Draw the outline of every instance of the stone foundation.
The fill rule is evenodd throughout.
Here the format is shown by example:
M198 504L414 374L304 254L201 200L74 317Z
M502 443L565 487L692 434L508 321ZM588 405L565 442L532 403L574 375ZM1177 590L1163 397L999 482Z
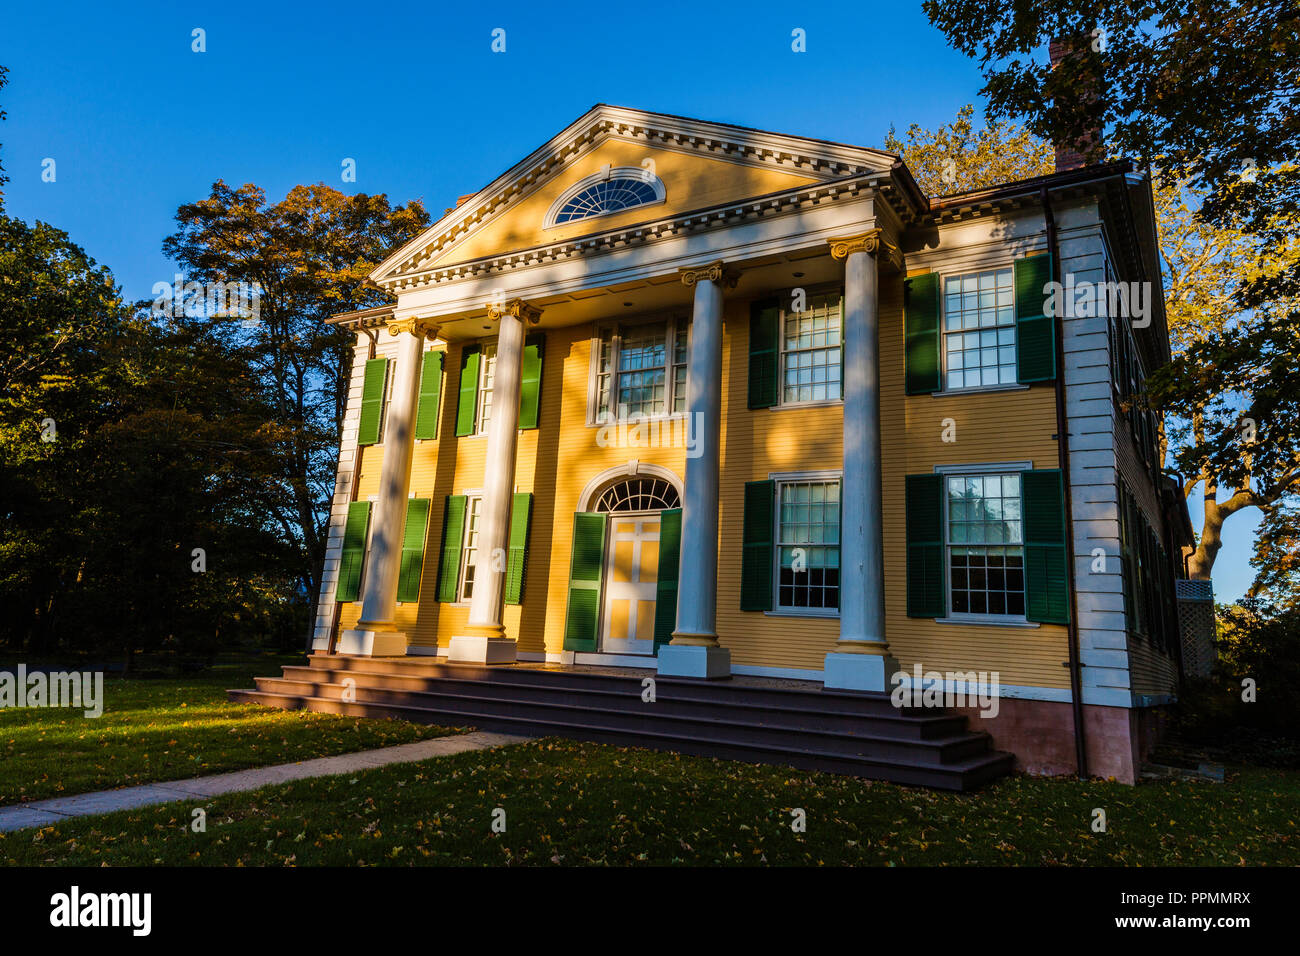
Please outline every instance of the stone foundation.
M1002 698L997 717L981 717L978 707L952 708L954 712L968 716L971 731L984 730L992 735L995 748L1016 754L1016 771L1041 775L1073 774L1077 772L1072 707L1068 702L1060 702ZM1089 775L1129 784L1136 783L1142 762L1148 757L1163 731L1166 716L1162 708L1135 709L1084 704L1083 711Z

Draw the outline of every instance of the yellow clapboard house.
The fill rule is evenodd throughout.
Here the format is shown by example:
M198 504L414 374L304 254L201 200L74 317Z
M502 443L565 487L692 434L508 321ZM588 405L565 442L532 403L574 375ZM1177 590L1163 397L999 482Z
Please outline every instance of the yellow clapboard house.
M1158 708L1174 690L1178 672L1173 580L1187 531L1155 458L1155 420L1126 401L1168 356L1149 182L1122 163L1074 169L946 199L924 195L898 157L878 150L600 104L389 256L370 276L394 304L332 319L356 335L314 649L318 656L525 668L612 667L675 680L811 682L837 695L885 693L931 674L964 676L998 698L998 716L981 724L1029 770L1070 770L1082 734L1092 771L1131 780ZM1145 323L1108 313L1103 296L1053 309L1052 282L1075 289L1153 282L1157 307Z

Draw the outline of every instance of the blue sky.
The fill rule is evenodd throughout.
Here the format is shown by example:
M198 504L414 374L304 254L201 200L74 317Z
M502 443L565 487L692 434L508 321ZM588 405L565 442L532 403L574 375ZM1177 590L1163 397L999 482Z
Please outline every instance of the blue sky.
M975 64L950 49L914 0L891 3L702 3L424 4L315 2L292 8L274 3L110 4L96 2L10 5L0 43L0 62L10 68L9 84L0 95L10 118L1 126L8 215L56 224L115 274L129 300L148 297L154 282L170 281L176 270L160 250L178 205L206 196L213 181L259 184L273 201L297 183L323 182L350 192L387 193L395 202L421 197L433 216L490 180L599 101L877 147L891 125L935 127L978 98L981 78ZM1248 513L1231 519L1215 576L1219 598L1232 600L1250 583ZM343 159L356 160L357 182L341 182ZM791 52L791 31L806 32L807 53ZM492 30L505 29L506 53L491 52ZM195 27L206 33L206 53L191 51ZM55 159L56 182L42 182L42 162Z

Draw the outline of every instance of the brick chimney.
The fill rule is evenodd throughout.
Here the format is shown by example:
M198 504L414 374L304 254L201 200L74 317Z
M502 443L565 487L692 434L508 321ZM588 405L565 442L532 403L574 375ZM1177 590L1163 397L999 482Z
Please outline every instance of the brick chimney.
M1102 155L1100 129L1095 125L1073 144L1054 144L1055 154L1055 170L1059 172L1079 168L1100 160ZM1085 58L1095 55L1092 49L1092 35L1085 34L1071 41L1058 38L1051 40L1049 44L1050 67L1054 70L1065 64L1069 67ZM1096 93L1083 93L1085 100L1095 101Z

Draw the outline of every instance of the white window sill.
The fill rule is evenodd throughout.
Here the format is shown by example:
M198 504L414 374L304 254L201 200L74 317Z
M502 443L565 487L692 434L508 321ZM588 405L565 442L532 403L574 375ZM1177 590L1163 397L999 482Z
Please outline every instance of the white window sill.
M766 410L775 411L821 407L844 406L843 398L814 401L798 402L781 402Z
M683 411L674 413L634 419L611 419L603 421L589 419L586 427L593 428L616 427L625 426L632 428L641 425L670 422L680 420L685 420L689 418L689 412Z
M820 609L782 608L762 612L765 616L795 618L839 619L839 610L829 609Z
M1022 618L1009 617L998 615L951 615L947 617L933 619L940 624L983 625L1006 627L1012 627L1036 629L1042 626L1035 622L1030 622Z
M1022 383L1004 385L946 389L942 389L931 393L932 397L941 397L947 395L963 395L975 393L1005 392L1029 390L1031 386Z

